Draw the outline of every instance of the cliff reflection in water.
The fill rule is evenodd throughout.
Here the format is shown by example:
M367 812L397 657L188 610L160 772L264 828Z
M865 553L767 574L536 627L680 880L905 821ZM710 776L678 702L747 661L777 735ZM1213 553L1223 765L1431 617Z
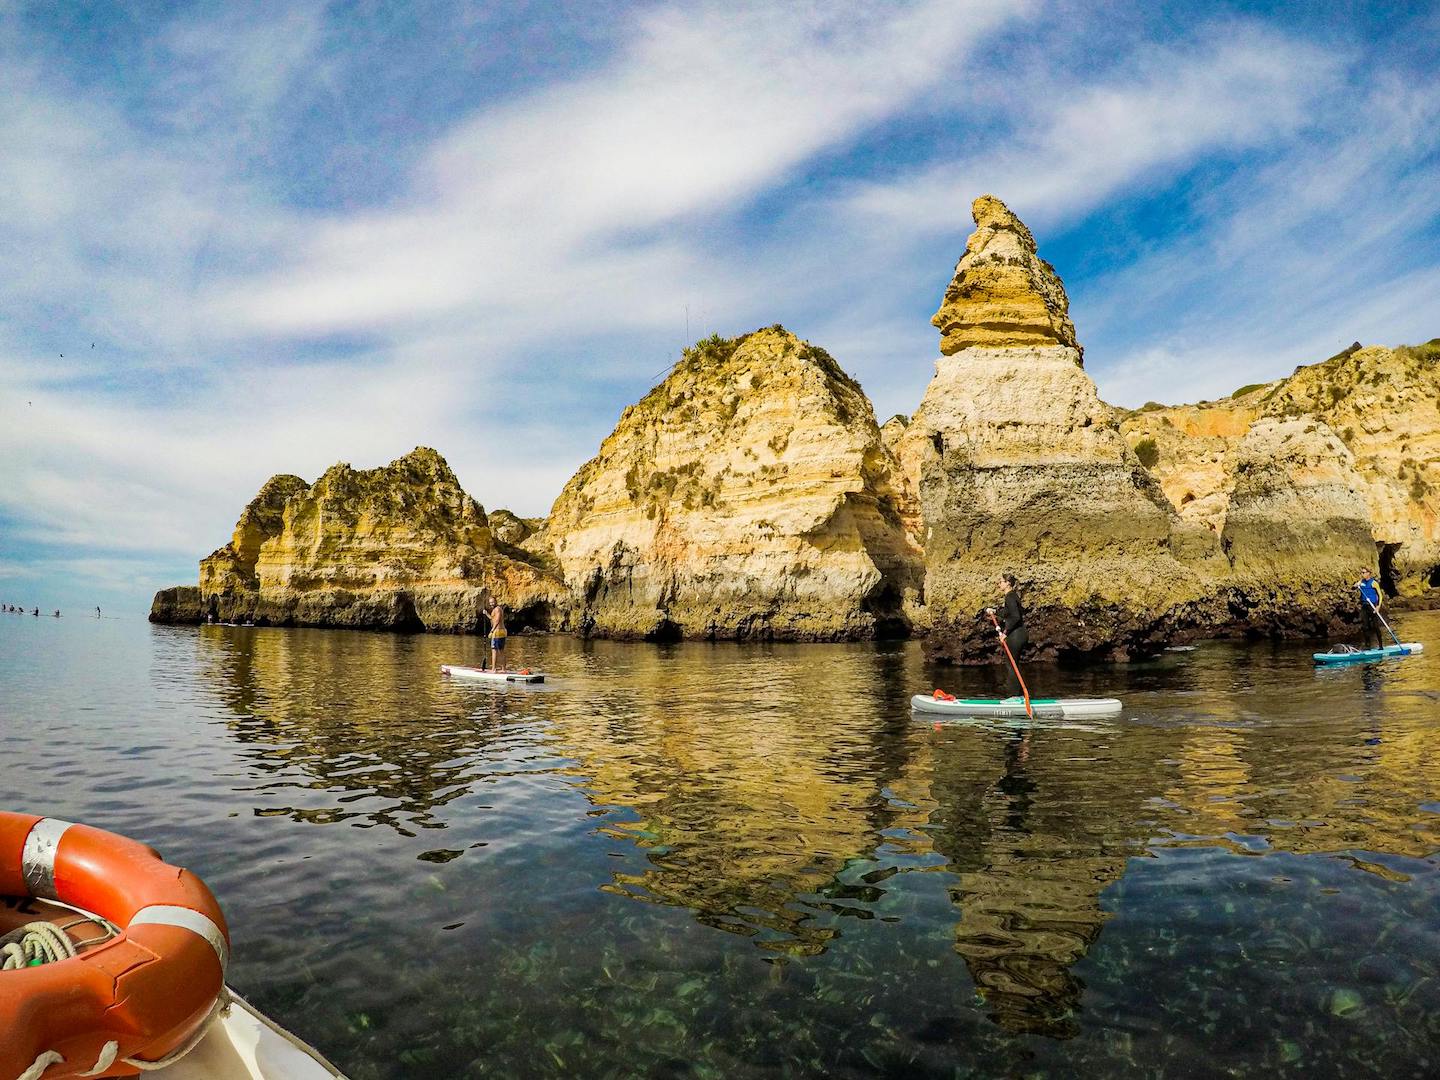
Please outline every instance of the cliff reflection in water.
M878 888L839 882L839 872L856 860L871 859L886 830L922 828L923 813L886 795L887 787L902 773L916 745L908 718L895 715L893 701L905 692L906 655L897 651L860 658L845 648L809 656L795 649L690 648L635 654L626 693L605 695L592 710L557 709L554 735L578 763L586 796L597 806L616 808L601 830L635 845L648 855L643 873L617 872L603 888L640 900L692 909L706 925L752 937L760 948L783 954L815 954L841 932L825 914L873 918L871 909L856 901L874 900ZM704 650L704 663L694 667L693 656Z
M964 959L994 1019L1008 1030L1062 1037L1076 1032L1072 1015L1084 986L1069 970L1095 943L1108 916L1100 901L1104 888L1123 874L1128 856L1142 853L1145 833L1134 825L1141 796L1125 789L1105 788L1115 801L1096 805L1094 777L1067 732L990 730L952 726L937 735L931 789L940 798L929 832L958 881L949 891L959 913L954 948ZM1096 829L1097 819L1108 819L1108 828Z
M698 923L749 938L778 964L825 955L855 926L907 919L901 898L936 883L955 911L951 936L991 1019L1006 1031L1064 1038L1076 1034L1085 981L1074 969L1099 943L1111 910L1105 891L1137 864L1169 848L1197 846L1238 852L1346 853L1357 868L1394 877L1375 855L1420 858L1437 849L1437 830L1415 808L1435 796L1440 740L1423 718L1436 705L1412 672L1400 672L1368 697L1362 673L1343 686L1269 658L1220 647L1215 660L1053 675L1071 693L1119 690L1142 704L1124 721L1087 727L934 726L911 720L907 697L935 680L914 646L629 646L558 639L523 640L516 647L554 677L542 691L449 684L436 671L441 660L477 660L475 641L306 631L241 631L201 628L206 673L256 774L256 811L310 822L389 827L404 836L451 827L458 802L485 784L528 775L543 782L546 804L642 859L614 863L577 849L566 857L585 866L595 889L635 901L691 911ZM1337 693L1375 714L1327 723Z

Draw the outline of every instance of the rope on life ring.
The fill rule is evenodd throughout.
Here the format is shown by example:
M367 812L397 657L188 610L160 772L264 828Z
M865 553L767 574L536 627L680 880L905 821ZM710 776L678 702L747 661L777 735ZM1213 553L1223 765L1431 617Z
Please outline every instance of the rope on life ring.
M29 896L70 908L107 931L101 941L72 940L66 932L77 924L29 923L0 940L0 959L14 983L0 999L0 1080L54 1080L163 1069L190 1053L231 1005L224 983L230 944L222 913L209 890L191 873L165 863L153 849L110 832L33 815L0 812L0 894Z
M10 971L69 959L77 954L77 948L63 929L50 922L39 921L26 924L0 937L0 970Z

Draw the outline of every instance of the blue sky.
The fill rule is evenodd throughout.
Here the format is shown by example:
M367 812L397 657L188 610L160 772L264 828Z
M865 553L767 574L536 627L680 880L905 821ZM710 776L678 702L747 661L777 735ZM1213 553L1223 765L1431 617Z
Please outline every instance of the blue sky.
M915 408L932 373L938 338L929 323L969 231L971 199L991 191L1023 216L1065 281L1089 369L1106 399L1124 405L1214 397L1328 356L1353 340L1392 344L1440 336L1440 5L1009 2L800 3L18 4L0 4L0 600L50 608L105 607L141 615L155 587L196 580L196 561L227 539L240 509L273 472L315 477L334 461L376 466L422 444L439 448L480 503L537 515L689 340L779 322L830 350L869 392L880 418Z

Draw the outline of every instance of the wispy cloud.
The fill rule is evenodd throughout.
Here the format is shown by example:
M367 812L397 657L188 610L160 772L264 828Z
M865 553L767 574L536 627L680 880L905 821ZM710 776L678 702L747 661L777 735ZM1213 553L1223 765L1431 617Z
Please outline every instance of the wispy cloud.
M961 5L925 0L887 7L709 7L638 14L624 50L591 71L486 109L450 126L385 204L351 212L305 212L278 200L253 167L267 120L286 95L303 93L309 67L334 77L323 28L307 6L264 26L183 20L165 28L154 48L158 64L141 113L51 84L36 64L6 68L14 102L0 132L11 148L4 234L19 241L3 301L8 310L49 310L43 331L0 343L0 448L23 478L0 495L22 538L115 551L206 552L223 539L243 502L272 471L314 476L339 457L374 466L422 443L439 446L481 501L540 514L619 409L602 407L587 435L546 403L574 404L573 386L554 394L515 381L522 346L560 341L553 376L578 360L563 342L654 329L676 321L675 286L693 282L715 307L759 294L744 267L711 258L703 234L681 226L735 210L808 159L842 145L919 94L991 29L1026 8L987 1Z
M956 159L932 162L904 177L858 185L844 200L855 221L892 234L926 235L941 229L968 230L969 199L977 192L998 192L1035 227L1071 220L1121 189L1151 179L1155 173L1183 168L1214 150L1230 154L1264 144L1312 124L1316 103L1333 93L1343 72L1341 57L1252 23L1219 25L1193 43L1143 48L1094 84L1081 72L1005 72L1014 81L1006 134L995 135Z
M1428 256L1440 214L1433 192L1440 189L1440 87L1372 76L1322 128L1264 167L1234 174L1195 196L1198 225L1167 245L1086 283L1074 306L1103 346L1088 353L1102 388L1118 402L1134 405L1150 397L1176 401L1219 396L1245 383L1276 378L1299 364L1321 360L1353 341L1394 344L1427 339L1440 332L1440 268ZM1135 310L1172 313L1168 325L1149 325L1138 335L1133 326Z
M448 317L487 324L499 318L510 333L544 334L557 311L567 319L651 326L657 318L656 283L705 277L704 254L693 245L652 231L680 218L733 207L806 159L855 135L910 100L999 22L1027 6L984 2L964 5L928 0L911 5L883 7L719 8L654 12L640 20L629 51L598 73L490 110L459 126L433 148L395 208L301 225L286 240L290 266L256 281L232 281L219 286L209 311L239 333L318 333L389 327Z

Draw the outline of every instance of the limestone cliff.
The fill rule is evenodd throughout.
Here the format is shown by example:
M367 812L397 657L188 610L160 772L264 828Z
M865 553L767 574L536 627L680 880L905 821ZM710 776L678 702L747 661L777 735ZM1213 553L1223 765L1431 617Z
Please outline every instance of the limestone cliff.
M1214 536L1185 526L1124 439L1081 364L1063 287L1051 268L1037 256L1030 233L998 200L985 195L974 204L976 226L941 309L942 355L920 408L898 442L896 454L918 491L924 523L925 598L932 631L930 653L945 660L992 659L998 655L990 629L975 618L977 611L996 599L998 574L1013 571L1023 580L1032 638L1038 655L1124 657L1154 648L1177 624L1204 619L1214 597L1205 565L1221 557ZM996 280L1003 281L1009 318L995 316Z
M541 518L522 518L507 510L501 509L489 513L488 519L495 546L500 553L542 569L558 578L562 575L549 538L547 519Z
M896 504L903 523L916 547L923 547L924 526L919 497L918 479L919 465L912 443L904 438L911 424L911 417L897 413L881 427L882 443L895 460L893 483L896 493Z
M158 593L151 617L155 621L191 621L206 614L222 621L253 621L262 624L474 631L484 628L481 599L487 590L505 601L515 613L515 625L548 625L562 607L564 592L559 580L537 565L501 554L494 541L483 509L465 493L441 456L422 447L380 469L356 470L343 463L332 467L312 485L295 476L272 477L242 513L231 541L201 562L198 603L183 589Z
M948 356L972 347L1065 346L1075 350L1079 361L1080 349L1068 311L1068 299L1054 267L1038 256L1036 243L1029 229L997 198L985 194L974 201L971 211L976 225L932 323L941 331L941 353Z
M906 440L918 465L926 557L925 598L932 629L931 654L950 660L994 659L997 655L988 625L975 620L976 612L996 600L998 575L1009 570L1021 578L1036 655L1123 658L1158 647L1177 622L1177 608L1197 604L1211 592L1202 565L1220 554L1214 536L1187 531L1116 428L1105 421L1105 409L1072 348L1027 346L1018 348L974 348L941 360Z
M1352 584L1375 559L1370 520L1354 458L1331 429L1316 420L1259 420L1236 444L1230 469L1233 475L1221 543L1230 560L1229 589L1243 601L1248 625L1254 630L1278 632L1308 631L1321 636L1341 629L1355 606Z
M899 517L893 465L865 395L828 354L776 326L731 340L714 337L687 351L665 380L625 413L596 456L576 473L555 502L546 528L585 631L612 636L809 640L869 637L906 631L905 605L921 584L921 560Z
M1302 367L1286 379L1240 389L1229 399L1186 406L1145 408L1127 416L1121 424L1128 442L1141 454L1182 516L1223 531L1236 479L1234 467L1240 444L1257 420L1306 418L1323 424L1338 437L1357 472L1382 575L1390 591L1415 598L1440 585L1440 341L1420 346L1391 348L1354 345L1326 361Z
M995 592L995 577L1008 569L1026 582L1034 655L1123 657L1148 652L1165 636L1211 633L1334 634L1353 624L1357 612L1351 582L1376 557L1391 589L1412 594L1440 582L1440 362L1440 341L1412 349L1354 348L1275 383L1246 387L1226 401L1170 409L1152 405L1131 413L1105 405L1081 368L1062 284L1036 251L1029 231L988 195L974 203L976 226L937 319L944 354L913 422L892 432L903 490L918 491L927 567L924 592L932 627L931 654L947 659L993 659L996 650L972 616Z

